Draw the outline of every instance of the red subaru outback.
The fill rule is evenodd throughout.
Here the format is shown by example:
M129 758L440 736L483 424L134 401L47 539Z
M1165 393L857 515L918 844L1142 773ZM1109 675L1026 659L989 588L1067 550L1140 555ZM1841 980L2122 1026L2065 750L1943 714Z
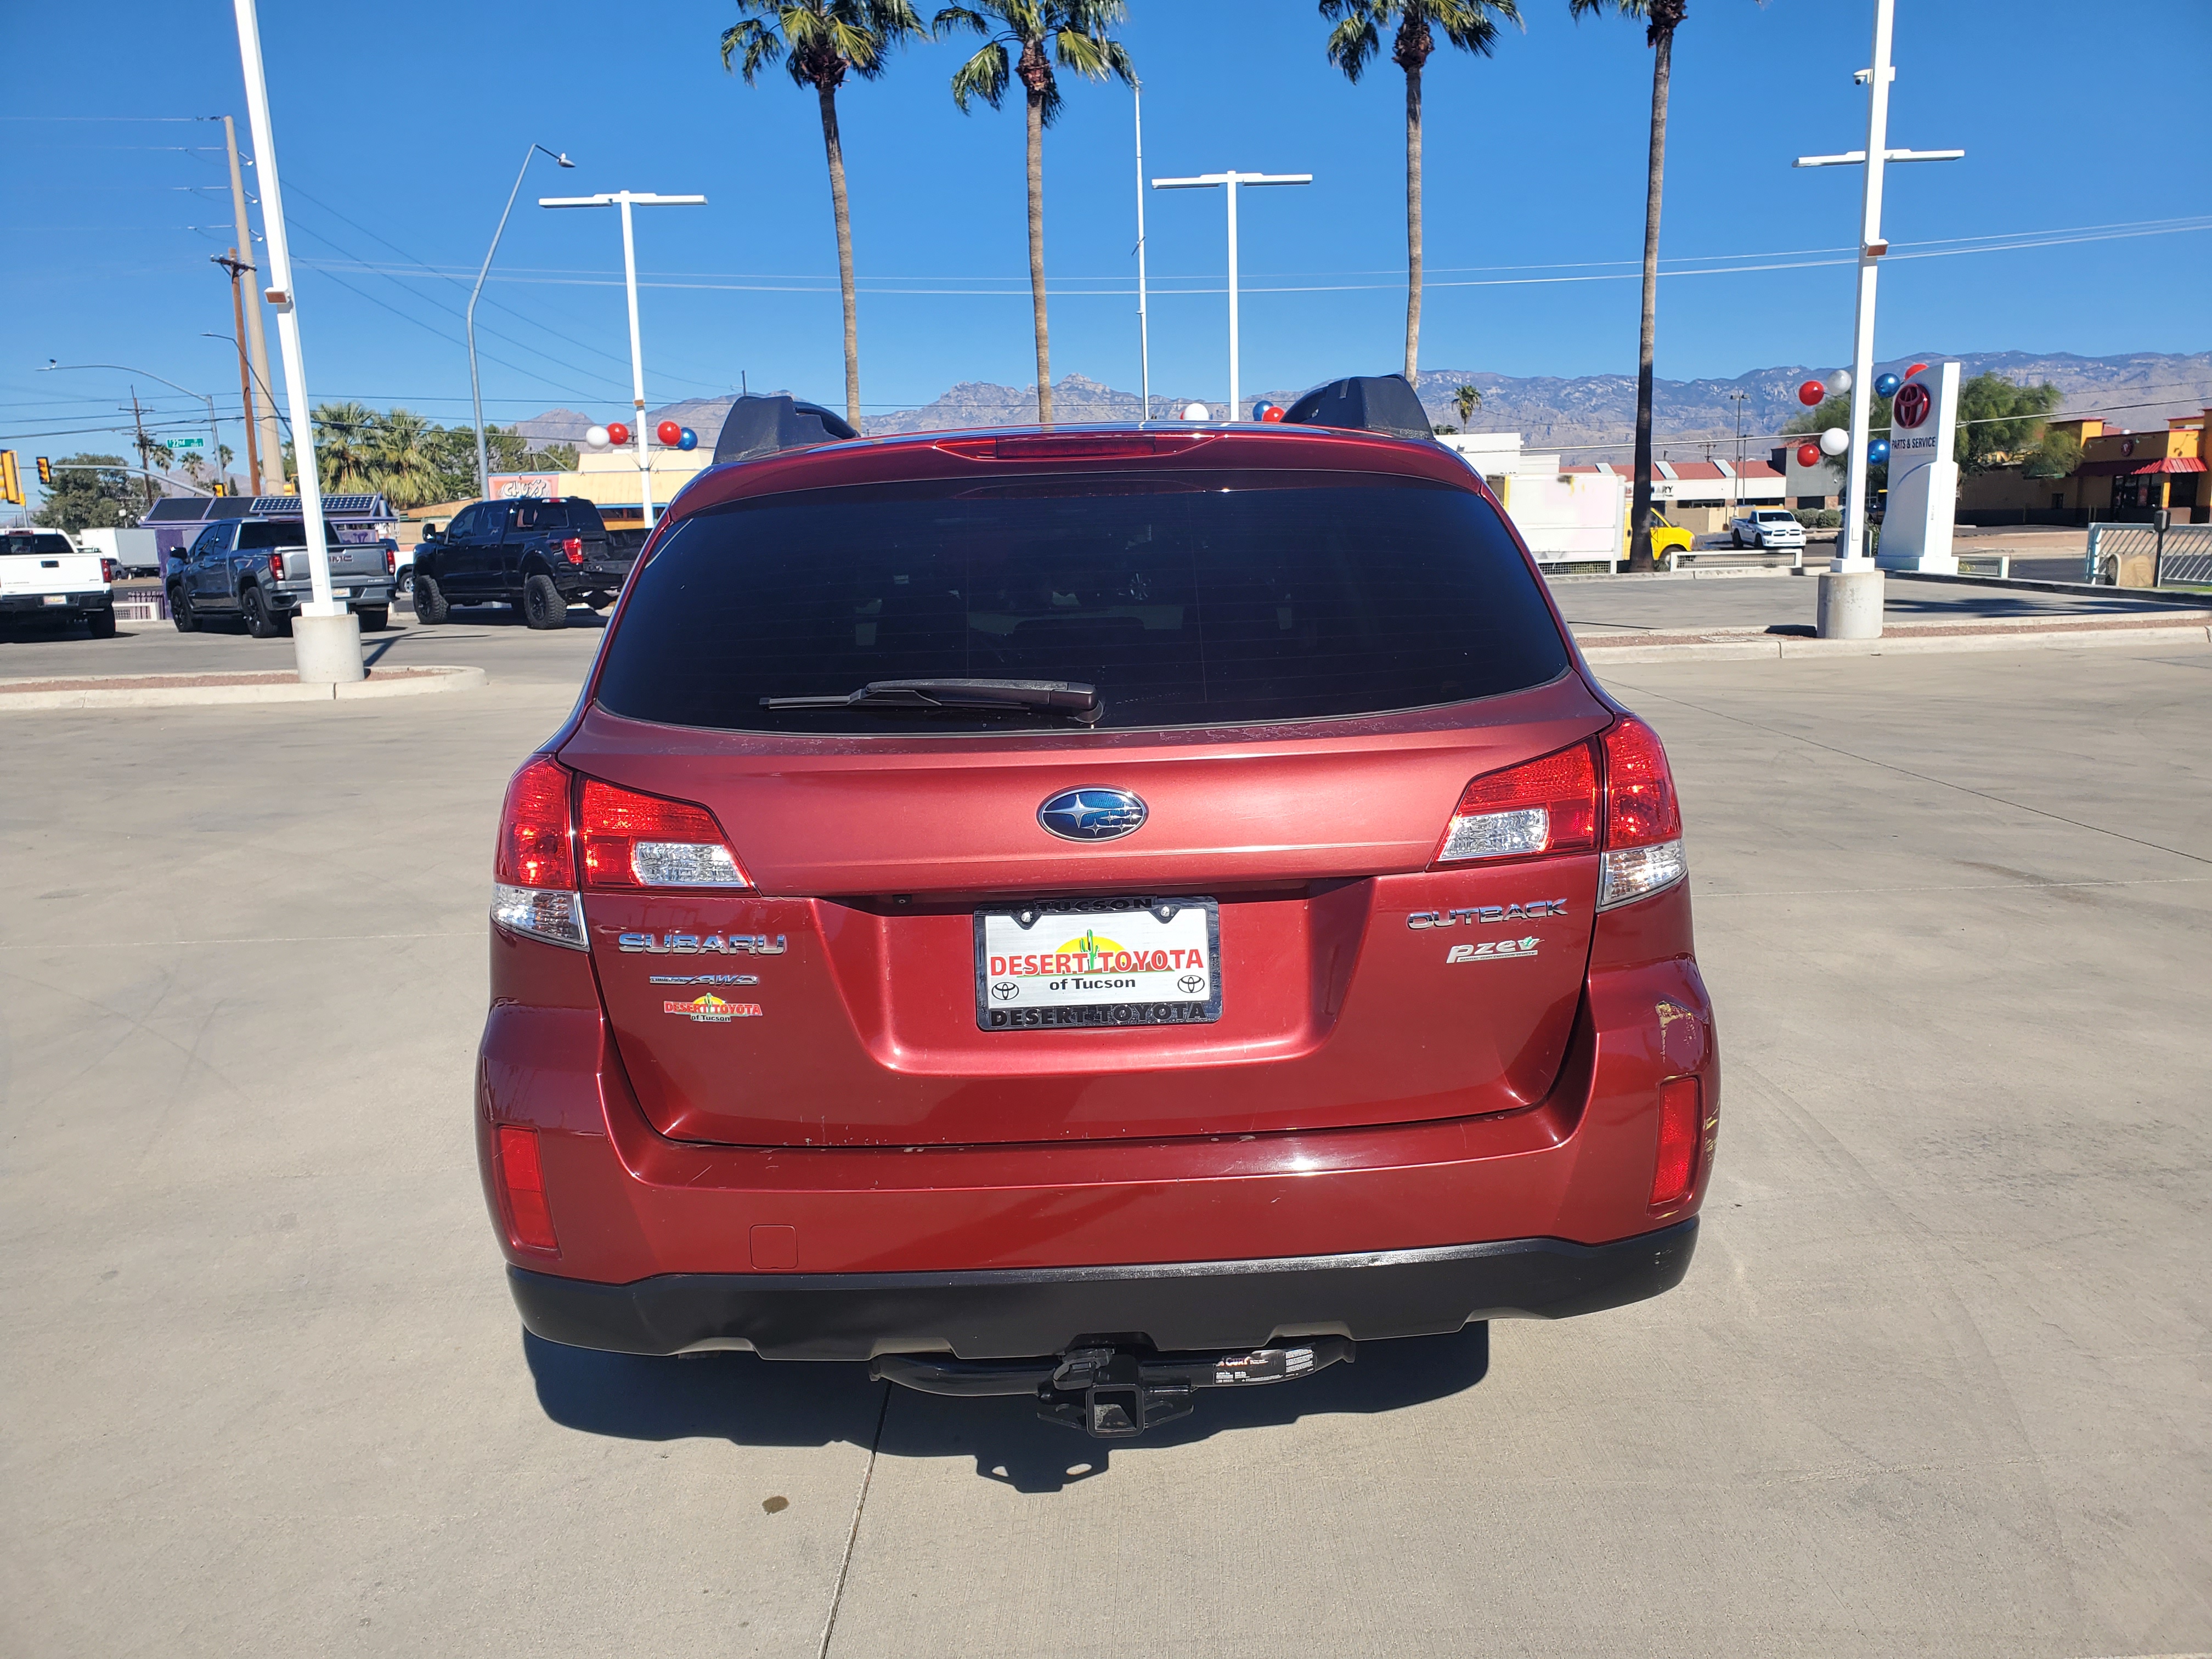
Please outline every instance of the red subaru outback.
M1594 682L1496 500L1448 450L1364 433L1274 427L930 436L823 447L707 471L672 504L621 598L574 714L511 781L496 849L489 1011L475 1079L482 1173L525 1325L551 1341L654 1356L746 1348L772 1358L866 1361L878 1376L939 1393L1035 1395L1045 1413L1101 1435L1130 1435L1189 1410L1196 1390L1299 1377L1379 1340L1608 1308L1673 1287L1689 1264L1718 1120L1713 1016L1694 959L1680 814L1661 743Z

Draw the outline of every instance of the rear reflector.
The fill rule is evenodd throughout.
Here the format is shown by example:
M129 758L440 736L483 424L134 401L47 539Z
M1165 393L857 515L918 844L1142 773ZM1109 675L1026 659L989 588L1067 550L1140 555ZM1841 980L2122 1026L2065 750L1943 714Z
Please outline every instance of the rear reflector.
M677 887L739 887L750 885L717 822L707 807L630 791L588 777L582 787L580 830L586 886L596 888Z
M1595 764L1591 745L1585 743L1474 780L1465 787L1436 860L1443 863L1592 851L1596 846L1598 797Z
M1684 1200L1689 1194L1694 1183L1700 1126L1701 1085L1695 1077L1671 1079L1661 1085L1657 1154L1650 1202L1651 1209L1662 1209Z
M543 1180L537 1130L502 1125L498 1131L499 1168L514 1243L524 1248L549 1251L558 1249Z

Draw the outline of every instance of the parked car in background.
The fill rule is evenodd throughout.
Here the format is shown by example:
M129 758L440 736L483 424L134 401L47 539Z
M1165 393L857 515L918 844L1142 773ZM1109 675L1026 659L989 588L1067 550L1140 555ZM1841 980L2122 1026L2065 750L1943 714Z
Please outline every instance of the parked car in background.
M508 604L533 629L565 627L570 605L580 603L599 611L611 604L635 560L635 548L623 549L611 541L595 503L580 496L478 501L463 508L439 534L426 532L413 557L412 588L417 621L432 625L447 621L453 606L491 603Z
M193 632L207 622L239 618L256 639L289 633L292 618L313 594L303 520L296 518L250 517L210 525L181 555L172 555L167 588L172 617L179 632ZM333 596L357 615L365 631L386 626L396 564L396 544L388 538L362 543L325 542Z
M54 529L33 528L0 532L0 617L15 622L34 617L59 622L84 622L95 637L111 637L117 630L110 586L121 574L114 561L78 548L66 533Z
M1432 441L1248 423L1208 430L1065 427L823 447L710 470L684 489L626 586L574 713L510 781L492 871L490 1002L472 1082L483 1186L525 1325L548 1340L651 1356L749 1348L773 1359L848 1360L929 1393L1026 1396L1052 1421L1120 1438L1185 1414L1199 1390L1293 1381L1391 1339L1595 1311L1666 1291L1688 1267L1716 1140L1720 1079L1712 1011L1694 956L1681 816L1659 737L1612 698L1581 659L1529 555L1480 477Z
M1692 532L1672 523L1656 507L1650 511L1649 526L1651 550L1655 559L1668 568L1672 568L1676 559L1692 551L1693 540ZM1632 522L1624 526L1624 556L1632 545L1633 532Z
M1805 544L1804 530L1791 512L1783 509L1752 508L1729 520L1731 545L1741 550L1747 545L1766 551L1802 551Z

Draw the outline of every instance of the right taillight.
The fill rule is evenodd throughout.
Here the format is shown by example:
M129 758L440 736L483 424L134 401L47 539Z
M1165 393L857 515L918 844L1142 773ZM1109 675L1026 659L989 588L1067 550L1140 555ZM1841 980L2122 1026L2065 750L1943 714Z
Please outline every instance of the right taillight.
M1601 738L1605 761L1605 825L1598 907L1601 910L1630 902L1669 886L1684 877L1686 871L1678 801L1663 748L1653 730L1633 716L1623 715Z
M1654 1210L1666 1209L1687 1199L1694 1184L1700 1133L1701 1085L1696 1077L1683 1077L1668 1080L1660 1085L1658 1142L1649 1206Z
M524 1248L552 1252L558 1248L544 1182L538 1132L531 1128L501 1125L498 1131L499 1171L514 1242Z
M1598 794L1597 773L1592 744L1587 742L1475 779L1467 786L1451 818L1436 862L1450 863L1594 851L1597 844Z
M569 823L570 772L542 755L526 764L511 780L502 808L495 864L494 922L508 931L574 949L587 948Z

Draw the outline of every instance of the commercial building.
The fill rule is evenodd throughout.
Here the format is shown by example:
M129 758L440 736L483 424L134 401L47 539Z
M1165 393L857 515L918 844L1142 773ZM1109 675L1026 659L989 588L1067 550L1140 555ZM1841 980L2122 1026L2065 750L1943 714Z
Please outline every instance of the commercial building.
M2173 522L2212 523L2212 489L2207 488L2204 433L2212 422L2212 407L2200 414L2170 418L2162 430L2134 431L2089 416L2051 422L2051 430L2074 434L2081 443L2082 459L2076 470L2063 477L2031 477L2018 462L1960 479L1958 520L1972 524L2036 523L2083 525L2099 522L2148 522L2158 509L2170 511Z

